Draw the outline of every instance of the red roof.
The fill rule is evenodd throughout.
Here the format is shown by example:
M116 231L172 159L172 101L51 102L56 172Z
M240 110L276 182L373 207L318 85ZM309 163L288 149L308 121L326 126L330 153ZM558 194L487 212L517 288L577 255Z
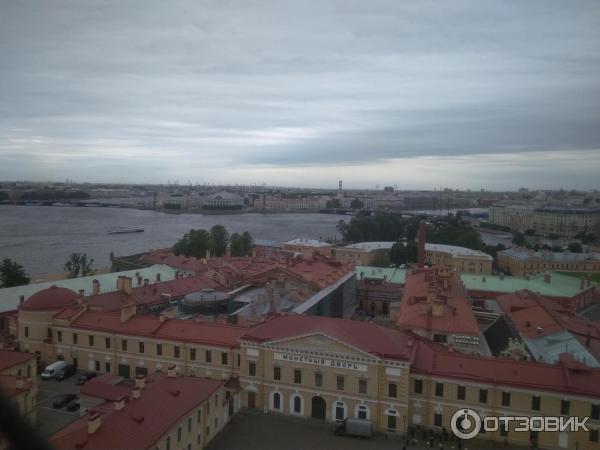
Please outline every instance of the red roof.
M28 362L33 359L35 355L30 353L19 352L4 350L0 350L0 371L6 370L17 365L24 364Z
M36 311L61 309L73 304L74 304L79 295L79 294L71 290L53 285L49 288L39 291L28 298L20 307L20 309L27 310Z
M132 387L118 384L124 378L109 374L105 374L97 377L87 382L81 387L80 392L81 395L96 397L108 401L115 401L123 397L130 398L132 391Z
M87 416L81 417L50 437L49 442L56 450L77 448L90 450L121 449L133 450L150 448L186 416L191 414L223 385L223 381L190 377L179 377L169 378L164 374L156 373L148 378L139 398L130 398L123 409L117 411L110 405L93 408L101 413L101 426L92 434L88 433ZM175 434L172 439L177 439Z
M404 289L397 326L403 328L413 330L421 329L433 332L467 334L480 335L480 330L472 311L470 303L466 296L465 290L458 273L451 272L444 287L444 279L436 275L435 269L426 268L417 270L408 274ZM435 314L435 302L439 308L439 315Z
M151 338L168 339L185 342L194 342L232 348L240 346L237 339L246 332L248 328L236 326L193 321L193 320L161 319L155 316L134 316L122 323L120 313L110 312L86 311L71 323L71 327L81 329L90 329L98 331L117 333Z
M474 356L458 352L452 352L442 347L419 338L419 342L414 348L411 372L478 383L486 383L494 385L512 386L541 391L552 391L575 395L592 396L600 399L600 369L594 369L569 360L562 357L560 362L554 365L536 362L529 362L489 357Z
M262 342L286 339L320 333L341 341L361 350L384 358L399 359L408 359L410 355L410 343L413 339L405 333L395 329L383 327L375 324L344 319L299 315L289 315L276 317L254 327L240 338L240 339Z

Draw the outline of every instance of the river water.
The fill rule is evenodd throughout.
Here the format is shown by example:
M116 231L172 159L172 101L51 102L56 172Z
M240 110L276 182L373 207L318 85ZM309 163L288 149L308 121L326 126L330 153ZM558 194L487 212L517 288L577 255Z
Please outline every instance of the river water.
M71 253L86 253L94 259L94 268L109 267L111 251L118 256L171 246L185 233L193 228L209 228L216 224L223 224L230 233L249 231L258 244L278 244L297 237L324 239L336 235L336 225L340 219L349 220L349 216L322 214L247 214L225 215L171 214L153 211L119 208L19 206L0 206L0 259L9 258L23 265L29 274L42 275L64 272L63 266ZM143 227L146 232L126 234L106 234L110 228Z

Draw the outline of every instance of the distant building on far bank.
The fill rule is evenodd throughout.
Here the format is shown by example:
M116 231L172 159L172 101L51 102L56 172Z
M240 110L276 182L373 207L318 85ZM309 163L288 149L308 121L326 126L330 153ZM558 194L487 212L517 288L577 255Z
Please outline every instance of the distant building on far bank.
M323 256L331 256L332 249L332 245L326 242L315 239L298 238L288 241L283 244L283 249L291 252L303 254L307 254L307 251L312 252L319 254Z
M364 242L352 244L344 247L337 247L332 250L332 255L335 260L344 263L366 266L370 265L378 252L383 252L388 253L391 249L395 242L387 241L382 241L380 242Z

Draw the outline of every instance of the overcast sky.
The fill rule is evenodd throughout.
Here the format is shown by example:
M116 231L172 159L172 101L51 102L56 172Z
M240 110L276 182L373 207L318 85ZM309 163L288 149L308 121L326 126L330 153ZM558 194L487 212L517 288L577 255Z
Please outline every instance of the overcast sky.
M340 178L348 188L373 188L378 184L410 189L436 187L506 189L524 187L600 189L600 1L586 1L444 1L364 0L184 1L0 0L0 179L61 180L123 182L235 183L335 187Z

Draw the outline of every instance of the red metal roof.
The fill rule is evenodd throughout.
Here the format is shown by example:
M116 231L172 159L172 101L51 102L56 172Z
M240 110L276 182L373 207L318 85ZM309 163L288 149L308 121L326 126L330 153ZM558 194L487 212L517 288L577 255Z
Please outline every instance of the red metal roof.
M163 321L157 316L134 316L122 323L120 313L112 312L86 311L71 323L72 328L85 329L151 338L168 339L185 342L194 342L233 348L239 346L238 338L246 332L247 328L236 326L203 322L198 322L191 320L164 319Z
M123 409L117 411L109 405L93 408L101 414L101 426L92 434L88 433L87 416L78 419L50 437L49 442L56 450L77 448L90 450L121 449L133 450L150 448L186 416L194 414L192 419L196 421L195 410L222 386L224 382L204 378L182 377L169 378L165 374L157 373L148 378L139 398L130 398ZM172 438L174 446L176 441L176 429Z
M262 342L285 339L320 333L341 341L361 350L381 357L395 359L408 359L410 355L409 341L413 339L401 331L369 323L350 320L313 316L295 315L276 317L254 327L240 338L240 339Z
M24 364L28 362L33 359L36 355L29 353L19 352L4 350L0 350L0 371L6 370L17 365Z
M115 401L123 397L130 398L132 394L132 387L118 384L124 378L109 374L105 374L92 379L83 385L80 390L80 395L95 397L108 401Z
M413 330L419 329L434 332L480 335L480 330L472 311L470 303L466 296L465 290L458 273L452 272L447 280L447 286L443 288L443 280L435 274L435 269L425 268L408 273L404 290L403 299L400 305L400 312L396 325L401 328ZM433 311L433 302L428 300L428 293L429 289L433 289L433 301L439 301L440 315L435 315Z
M20 309L33 311L52 310L64 308L75 303L76 300L79 294L69 289L58 287L53 285L50 288L44 289L30 296L20 307Z

